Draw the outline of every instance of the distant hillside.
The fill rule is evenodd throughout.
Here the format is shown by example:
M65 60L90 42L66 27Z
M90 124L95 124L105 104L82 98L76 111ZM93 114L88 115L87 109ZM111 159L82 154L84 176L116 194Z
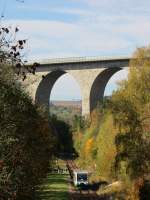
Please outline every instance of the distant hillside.
M82 101L51 101L50 106L50 110L51 114L53 114L57 115L58 118L70 124L72 124L72 121L75 115L81 115L82 105Z
M82 104L82 101L58 101L54 100L56 101L51 101L51 104L57 106L71 107L74 107L81 108Z

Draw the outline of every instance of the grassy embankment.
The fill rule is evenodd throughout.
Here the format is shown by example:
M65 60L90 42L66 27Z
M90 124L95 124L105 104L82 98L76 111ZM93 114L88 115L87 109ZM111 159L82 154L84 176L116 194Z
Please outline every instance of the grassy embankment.
M43 183L39 188L38 195L40 200L68 200L69 198L69 187L68 182L69 174L55 174L49 173L45 179L44 178Z

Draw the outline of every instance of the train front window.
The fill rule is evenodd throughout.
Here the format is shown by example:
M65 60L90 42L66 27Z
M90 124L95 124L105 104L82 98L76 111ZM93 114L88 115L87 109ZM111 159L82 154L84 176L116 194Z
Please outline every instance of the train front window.
M77 181L87 181L87 174L85 173L78 173L77 176Z

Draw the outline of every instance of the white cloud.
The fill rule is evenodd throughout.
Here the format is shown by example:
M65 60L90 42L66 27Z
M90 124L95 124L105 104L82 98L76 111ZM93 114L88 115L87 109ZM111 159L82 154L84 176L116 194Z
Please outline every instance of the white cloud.
M6 23L18 25L20 28L20 37L27 38L29 39L28 46L29 58L39 59L42 58L58 57L81 56L112 55L119 55L130 54L138 47L150 44L150 17L148 14L150 10L150 0L102 0L71 0L79 3L84 2L86 6L84 7L75 7L71 8L68 6L60 7L60 5L53 7L43 5L43 6L36 5L35 7L27 7L25 9L48 12L51 16L51 13L69 15L69 16L76 15L78 19L69 21L68 23L64 16L64 19L50 20L41 20L38 18L35 20L11 20ZM122 71L112 78L110 82L113 86L119 80L127 77L127 72ZM110 91L111 86L107 85ZM25 8L23 5L22 9Z
M107 55L116 55L131 54L137 47L150 44L150 17L143 13L145 9L147 12L150 4L148 0L141 1L139 0L103 0L71 0L71 2L76 2L79 4L84 2L86 6L70 7L69 4L62 6L54 4L44 4L40 5L39 3L31 7L27 4L19 4L20 8L28 10L41 11L47 12L52 16L51 12L57 14L64 14L77 15L79 18L68 23L65 19L55 20L39 20L38 18L35 20L12 20L11 23L19 25L22 33L22 37L29 38L30 57L34 57L37 55L43 57L47 56L52 57L72 56Z
M29 42L30 54L34 57L41 52L41 55L45 54L51 57L55 56L56 57L68 56L97 55L114 55L130 54L138 46L148 45L150 42L149 34L150 36L150 21L145 17L133 19L128 16L127 15L126 19L124 15L123 20L127 22L123 24L119 23L122 19L117 16L116 15L114 21L109 17L97 17L95 24L93 19L91 18L92 24L87 21L73 22L72 23L56 21L40 20L14 20L7 22L10 24L14 24L19 26L22 37L29 38ZM120 21L115 20L116 19Z

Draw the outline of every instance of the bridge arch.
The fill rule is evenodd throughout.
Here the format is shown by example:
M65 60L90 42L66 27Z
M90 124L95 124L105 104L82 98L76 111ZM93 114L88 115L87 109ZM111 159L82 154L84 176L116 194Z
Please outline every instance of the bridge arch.
M90 94L90 114L97 106L98 102L103 100L104 96L104 92L107 84L111 77L117 72L123 69L119 67L111 67L113 68L108 68L103 70L103 71L99 73L97 77L95 79L91 87Z
M50 100L51 92L53 88L53 87L58 79L62 76L67 73L68 74L76 81L80 88L80 86L78 82L74 76L71 76L73 75L67 72L69 71L59 70L55 70L50 72L40 81L40 82L37 88L35 96L35 103L41 105L43 105L46 109L48 116L50 112ZM80 91L81 93L81 88Z

